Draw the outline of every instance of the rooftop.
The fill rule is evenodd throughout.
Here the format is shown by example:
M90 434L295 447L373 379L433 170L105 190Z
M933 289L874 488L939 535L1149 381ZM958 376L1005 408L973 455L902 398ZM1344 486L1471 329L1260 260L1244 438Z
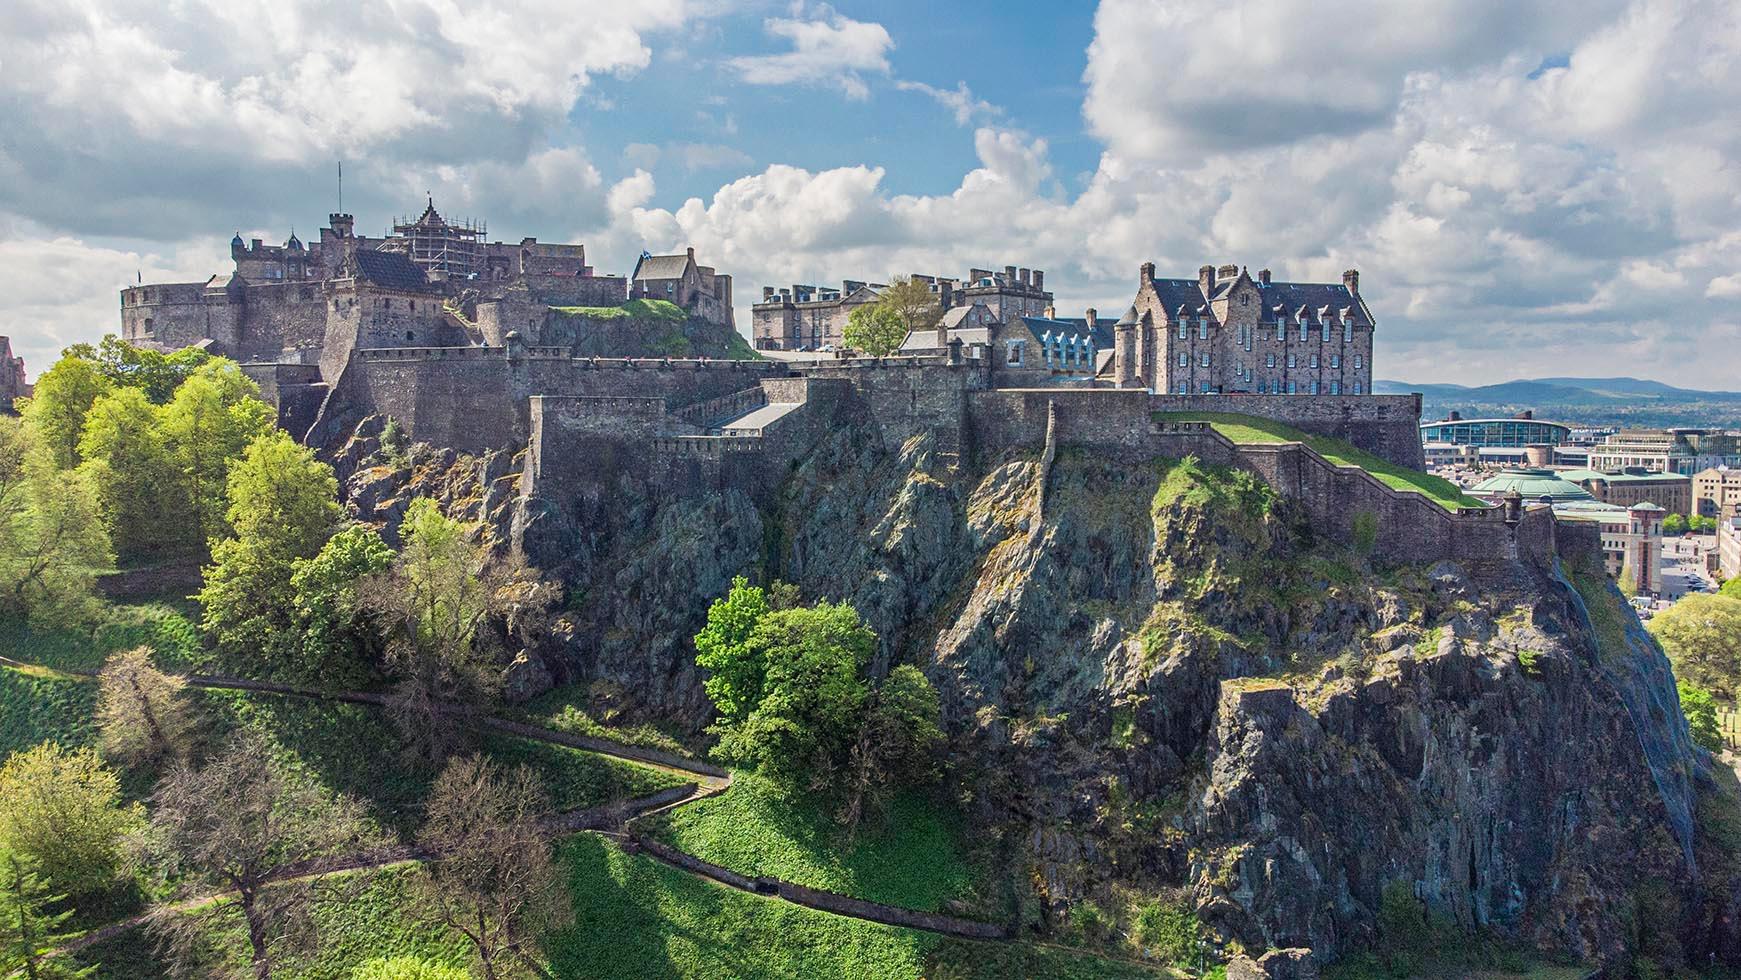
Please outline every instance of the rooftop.
M1593 495L1582 486L1549 469L1529 468L1507 469L1484 480L1469 490L1476 495L1499 496L1515 491L1527 501L1545 501L1556 504L1569 501L1594 501Z

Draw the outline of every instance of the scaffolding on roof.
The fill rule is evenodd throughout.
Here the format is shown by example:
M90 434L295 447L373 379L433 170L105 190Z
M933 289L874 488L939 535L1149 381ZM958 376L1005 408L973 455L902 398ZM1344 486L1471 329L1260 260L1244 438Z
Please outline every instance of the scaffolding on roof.
M402 217L393 225L389 238L401 239L408 246L410 258L428 274L440 272L451 278L464 278L483 271L487 226L484 222L468 219L452 222L445 219L434 209L431 197L424 213L414 221Z

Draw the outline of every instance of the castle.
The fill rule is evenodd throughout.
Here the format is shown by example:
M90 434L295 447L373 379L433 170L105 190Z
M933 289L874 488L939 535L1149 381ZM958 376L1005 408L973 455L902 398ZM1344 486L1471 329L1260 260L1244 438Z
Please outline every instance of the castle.
M755 348L766 350L819 350L843 347L843 333L853 310L876 301L888 284L845 279L840 289L799 284L786 288L764 287L761 302L752 305L752 331ZM915 274L909 278L926 284L935 298L939 315L977 304L985 306L1000 322L1026 316L1039 316L1051 309L1053 295L1044 289L1044 271L1008 266L1001 272L974 268L965 280Z
M12 414L16 412L14 400L31 395L32 386L27 382L23 357L13 356L9 337L0 335L0 414Z

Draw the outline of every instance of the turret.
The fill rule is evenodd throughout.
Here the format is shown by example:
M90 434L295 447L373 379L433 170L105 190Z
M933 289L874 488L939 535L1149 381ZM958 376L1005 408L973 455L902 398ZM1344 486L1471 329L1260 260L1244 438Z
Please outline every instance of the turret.
M1137 387L1136 354L1136 332L1139 320L1136 308L1133 304L1115 326L1115 342L1114 355L1115 383L1118 388L1130 388Z

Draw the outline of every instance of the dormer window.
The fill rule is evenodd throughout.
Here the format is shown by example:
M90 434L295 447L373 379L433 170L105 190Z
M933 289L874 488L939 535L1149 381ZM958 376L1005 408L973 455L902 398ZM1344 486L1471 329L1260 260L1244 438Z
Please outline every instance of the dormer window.
M1187 339L1188 323L1186 317L1180 316L1178 323L1178 339L1182 340Z
M1208 339L1209 324L1209 320L1206 316L1199 318L1199 339Z
M1309 340L1309 323L1302 319L1300 326L1299 340L1303 342Z
M1322 325L1322 342L1327 344L1330 340L1331 324L1326 320Z
M1353 326L1352 321L1345 321L1343 328L1343 343L1351 343L1353 338Z

